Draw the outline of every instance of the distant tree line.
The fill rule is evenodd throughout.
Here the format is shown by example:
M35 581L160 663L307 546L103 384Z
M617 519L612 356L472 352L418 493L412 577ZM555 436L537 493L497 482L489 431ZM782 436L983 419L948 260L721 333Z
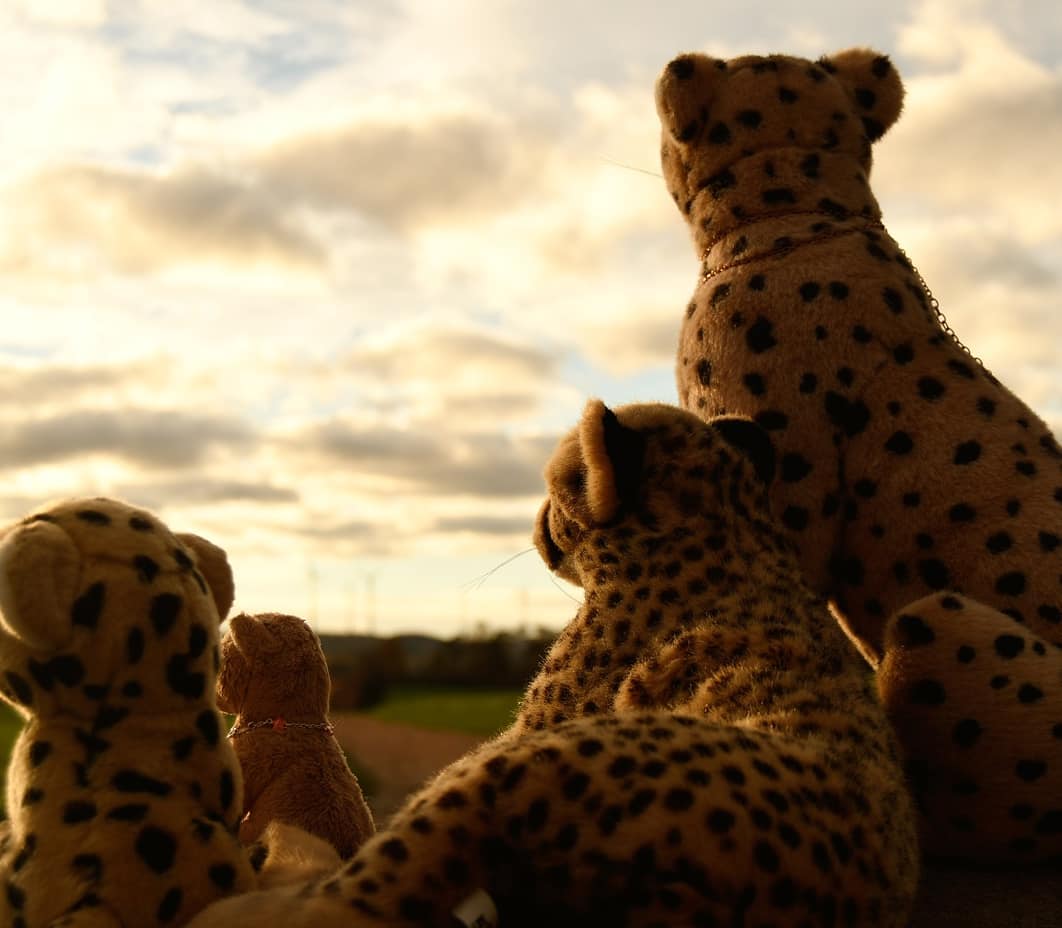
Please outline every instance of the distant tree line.
M539 629L531 633L497 632L491 634L481 627L473 635L433 641L426 648L421 638L415 651L402 637L372 639L364 643L356 653L332 653L326 648L332 679L332 707L338 710L365 709L384 701L389 688L397 684L522 689L536 674L547 651L555 639L555 633L547 629Z

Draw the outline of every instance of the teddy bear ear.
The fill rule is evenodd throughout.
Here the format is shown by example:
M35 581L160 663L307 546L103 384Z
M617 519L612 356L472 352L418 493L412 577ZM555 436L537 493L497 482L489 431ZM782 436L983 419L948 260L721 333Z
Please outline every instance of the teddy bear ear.
M861 118L868 138L872 142L877 141L898 118L902 110L904 89L900 76L888 57L871 49L853 48L820 59L819 64L842 84Z
M63 648L69 644L73 633L73 611L80 571L80 555L72 539L58 526L49 521L37 520L15 526L0 539L0 615L7 630L31 649L49 651Z
M704 129L710 104L718 86L724 78L726 70L726 62L698 53L691 53L678 56L667 65L656 82L655 93L657 111L664 130L673 141L683 145L691 143Z
M194 552L197 565L209 588L219 616L219 622L224 621L234 601L234 577L224 550L201 536L189 533L178 533L175 537Z
M735 416L725 416L712 419L709 424L727 444L741 452L752 464L758 477L768 486L773 481L776 469L776 450L766 431L752 420Z

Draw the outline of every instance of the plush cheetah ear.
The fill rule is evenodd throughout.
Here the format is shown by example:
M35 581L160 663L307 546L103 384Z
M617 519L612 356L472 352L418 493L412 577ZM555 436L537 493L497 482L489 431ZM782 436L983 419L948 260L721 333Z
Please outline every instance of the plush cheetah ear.
M888 57L870 49L854 48L821 58L819 63L842 84L861 118L868 138L873 142L880 138L898 118L902 109L904 90L899 74Z
M655 95L657 111L663 128L672 141L684 145L691 143L703 131L708 115L708 109L718 87L725 75L726 65L724 61L696 53L679 55L667 65L656 82Z
M211 592L219 617L219 622L224 621L234 601L234 578L224 550L202 537L189 533L182 533L175 536L194 552L197 565Z
M622 505L634 496L641 478L644 452L644 438L637 432L622 425L613 411L600 400L590 399L586 405L579 428L579 440L586 471L585 499L593 524L603 524L613 520Z
M69 535L55 524L42 520L14 526L0 542L0 612L5 628L31 649L51 651L65 647L73 636L72 616L80 571L80 555Z
M767 485L773 481L776 469L776 451L766 431L752 420L734 416L726 416L713 419L708 423L728 444L738 450L751 461L758 477Z
M598 399L588 400L579 427L562 442L547 466L545 476L550 497L568 517L585 529L611 521L617 514L623 501L636 490L641 471L644 441L638 433L621 425L615 414Z

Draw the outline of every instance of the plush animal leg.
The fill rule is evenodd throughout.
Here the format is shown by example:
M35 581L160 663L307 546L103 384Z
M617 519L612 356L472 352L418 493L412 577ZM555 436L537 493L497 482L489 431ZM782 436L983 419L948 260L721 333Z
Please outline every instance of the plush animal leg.
M894 839L903 830L904 802L868 788L843 765L826 768L822 748L813 740L722 725L697 717L655 712L581 718L492 743L450 767L394 817L390 827L369 840L345 869L309 888L247 894L214 904L190 924L196 928L224 925L341 928L359 925L452 926L451 911L478 889L485 888L499 904L501 925L649 925L765 923L785 908L797 919L812 919L843 911L851 924L905 925L909 874L896 871ZM867 869L880 873L880 880L860 878Z
M891 617L887 628L885 654L877 676L882 701L898 733L913 791L919 806L923 849L927 854L954 858L1029 861L1062 855L1062 650L1046 642L1005 614L958 594L940 593L923 598Z

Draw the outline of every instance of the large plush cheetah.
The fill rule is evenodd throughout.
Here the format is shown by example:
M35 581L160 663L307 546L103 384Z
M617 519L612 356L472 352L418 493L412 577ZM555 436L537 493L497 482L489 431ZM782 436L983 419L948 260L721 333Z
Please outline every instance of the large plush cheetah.
M829 596L874 663L886 655L879 681L910 758L931 847L953 853L1031 857L1062 854L1062 637L1062 452L1045 424L963 350L943 325L917 272L881 224L881 212L868 184L872 145L900 115L902 81L885 55L854 49L816 62L786 56L746 57L724 61L693 53L673 59L657 82L657 103L663 126L662 162L668 188L690 226L704 268L682 327L677 380L682 405L705 418L731 412L751 417L771 433L781 455L771 502L800 550L800 564L814 589Z
M69 501L41 510L0 533L0 693L27 718L10 761L6 799L11 828L0 864L0 924L17 928L72 926L98 928L144 928L181 925L212 900L254 886L253 871L234 834L241 809L241 786L236 758L223 735L213 696L218 660L218 622L232 601L232 580L224 552L197 536L173 534L153 516L117 501L94 499Z
M595 400L547 466L549 496L538 521L535 543L551 568L584 588L585 602L549 654L510 731L440 773L339 873L298 890L251 894L212 905L193 926L445 926L459 902L484 888L497 904L501 925L709 926L905 925L917 873L914 819L891 734L860 655L802 579L790 545L770 519L765 493L775 460L764 432L746 420L730 419L709 425L672 406L630 406L613 413Z

